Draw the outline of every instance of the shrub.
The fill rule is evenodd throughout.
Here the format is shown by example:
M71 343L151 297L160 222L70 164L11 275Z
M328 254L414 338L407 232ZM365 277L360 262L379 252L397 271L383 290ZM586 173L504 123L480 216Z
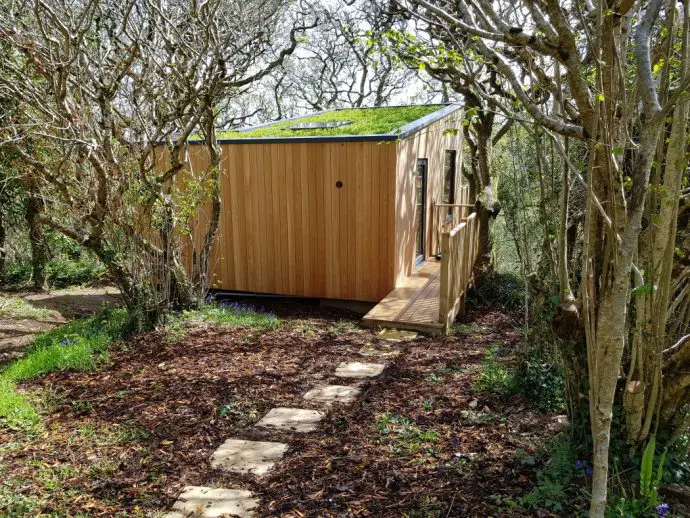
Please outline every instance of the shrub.
M549 351L542 347L537 346L529 348L519 362L515 375L522 394L535 403L538 409L543 412L561 411L565 409L564 381L561 362Z
M514 311L520 310L524 308L525 283L521 277L512 273L501 273L494 271L489 271L480 276L476 285L468 294L467 303L469 307L494 307L498 306L507 310Z
M71 286L88 284L100 280L105 274L105 268L98 262L84 253L75 259L64 255L57 256L46 263L45 273L49 288L65 288ZM31 264L27 262L13 263L6 265L3 278L3 283L12 288L18 288L30 284L32 272Z

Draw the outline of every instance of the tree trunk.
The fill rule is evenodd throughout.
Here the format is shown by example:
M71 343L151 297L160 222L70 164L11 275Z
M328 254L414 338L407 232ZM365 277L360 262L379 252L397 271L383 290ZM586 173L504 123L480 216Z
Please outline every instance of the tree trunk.
M6 259L7 254L6 253L5 245L6 237L6 231L4 221L4 216L2 211L0 208L0 282L2 282L4 278L4 271Z
M29 239L31 247L32 277L34 289L41 290L46 288L45 268L48 258L48 253L44 233L44 228L40 220L43 210L43 200L30 188L25 209L25 217L29 230Z

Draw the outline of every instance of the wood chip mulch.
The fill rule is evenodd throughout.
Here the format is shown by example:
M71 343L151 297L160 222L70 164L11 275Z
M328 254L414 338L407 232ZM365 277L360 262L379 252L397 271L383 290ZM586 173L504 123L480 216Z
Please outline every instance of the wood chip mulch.
M524 452L531 455L549 433L547 425L553 417L538 413L530 402L518 396L507 398L474 393L472 386L488 347L500 343L504 352L518 346L520 340L514 315L485 310L466 316L464 322L484 329L439 339L423 337L393 346L402 350L400 357L384 360L389 365L380 377L360 383L363 390L355 404L332 407L317 433L295 434L255 429L252 425L274 406L322 409L320 404L303 400L302 395L319 383L350 384L358 382L332 376L341 361L377 361L357 355L362 345L376 342L374 332L357 328L357 315L315 307L278 304L273 307L284 323L277 331L197 327L175 340L160 331L141 336L114 351L111 364L100 372L52 374L26 387L42 390L49 412L45 433L32 439L0 429L0 464L6 484L12 483L24 497L42 499L52 488L53 492L42 504L44 513L83 513L89 516L147 516L170 507L184 485L198 485L250 489L263 501L259 516L465 516L510 515L496 506L506 497L516 498L535 486L535 468L519 461ZM262 477L229 474L209 468L210 454L227 438L288 442L290 449L274 470ZM416 430L436 432L435 439L399 441L401 435L383 433L378 425L384 414L407 419ZM36 474L45 473L58 478L58 490Z

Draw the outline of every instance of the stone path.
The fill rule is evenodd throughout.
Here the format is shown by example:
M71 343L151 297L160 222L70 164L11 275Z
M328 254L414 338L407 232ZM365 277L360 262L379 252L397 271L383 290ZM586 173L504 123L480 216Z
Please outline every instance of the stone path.
M183 490L166 518L200 517L213 518L235 514L241 518L251 518L260 503L257 497L249 491L235 488L212 488L200 486L187 486ZM232 473L249 474L260 476L271 470L289 450L289 445L285 443L228 439L210 456L211 467ZM277 407L270 410L255 426L261 428L285 432L308 433L318 430L319 423L325 416L324 412L308 409ZM322 404L327 407L333 404L353 403L361 391L360 387L347 385L318 385L302 395L305 400ZM382 363L342 362L335 370L335 377L350 379L368 379L378 377L387 365ZM366 344L358 353L364 357L393 358L401 352L387 344ZM377 336L381 341L400 342L416 339L417 333L406 331L383 330Z
M189 486L184 488L177 501L173 506L172 511L167 514L165 518L179 518L196 517L213 518L231 515L236 515L242 518L248 518L254 516L253 510L259 505L259 501L255 499L250 491L244 490L217 488L211 488L200 486Z
M335 371L335 376L343 378L354 378L358 379L371 378L375 377L381 374L385 368L385 364L352 362L350 363L341 363Z
M361 391L360 388L342 385L326 385L324 386L318 386L304 394L303 398L306 400L310 400L326 404L341 403L346 404L354 401Z
M275 442L251 441L246 440L228 439L214 452L211 458L211 467L235 473L251 473L255 475L263 475L273 467L276 461L280 460L288 448L287 444Z
M305 433L313 431L318 428L318 424L323 418L325 414L319 411L294 408L277 407L269 411L255 426L293 432Z

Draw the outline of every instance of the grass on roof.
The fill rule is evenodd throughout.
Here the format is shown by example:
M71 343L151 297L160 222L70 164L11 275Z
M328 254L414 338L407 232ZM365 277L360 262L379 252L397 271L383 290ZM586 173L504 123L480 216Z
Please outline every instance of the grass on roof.
M424 116L441 109L442 105L425 105L423 106L388 107L357 109L344 109L311 116L306 116L297 120L277 122L268 126L249 131L227 131L218 133L218 138L250 138L273 137L316 136L358 135L373 135L389 133L403 126ZM351 121L351 124L335 128L321 129L291 130L290 127L299 124L320 122L337 122L339 121Z

